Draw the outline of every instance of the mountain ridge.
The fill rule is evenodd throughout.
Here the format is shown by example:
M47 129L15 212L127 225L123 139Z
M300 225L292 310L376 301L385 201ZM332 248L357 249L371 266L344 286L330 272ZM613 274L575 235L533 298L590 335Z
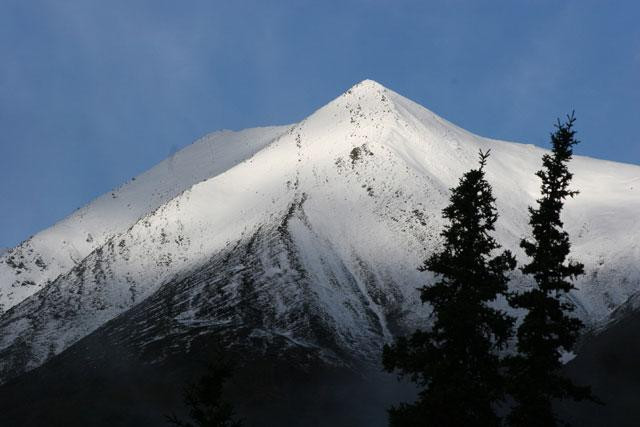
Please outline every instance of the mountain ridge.
M217 146L228 156L218 164L208 165L206 140L189 156L177 152L173 162L162 162L165 174L190 171L190 178L168 189L156 207L110 233L78 262L61 265L67 269L49 283L37 283L11 301L11 307L0 317L0 382L38 366L103 325L158 294L180 296L161 299L171 308L161 309L161 301L151 307L148 318L168 324L166 331L203 326L223 327L229 334L249 329L247 340L281 337L296 345L317 348L328 363L355 365L364 360L376 362L381 344L427 321L428 309L421 305L415 288L432 278L415 270L427 254L437 249L443 221L439 212L448 200L448 190L465 170L476 165L478 149L493 149L486 175L494 187L500 216L496 233L498 240L524 260L517 243L527 232L527 206L534 203L540 185L534 175L545 149L493 140L473 135L377 83L365 79L297 124L218 135ZM640 233L634 213L640 206L640 186L634 187L640 168L604 162L577 156L570 167L576 169L575 185L583 194L568 202L565 217L577 256L587 265L588 276L578 283L579 290L571 294L580 315L591 327L606 322L612 312L640 290L640 273L636 264L640 251L633 238ZM1 276L0 288L6 295L17 275ZM143 347L157 338L146 334L138 343ZM30 268L38 271L38 254L33 251ZM514 273L514 286L527 286L527 282ZM80 240L87 231L80 228L72 232ZM193 170L196 157L206 170ZM0 258L4 267L15 251ZM194 280L204 270L207 278ZM238 152L233 142L244 144ZM198 180L205 172L214 175Z
M227 158L235 155L242 159L285 130L287 126L246 129L238 132L219 131L208 134L131 180L93 200L67 217L24 241L14 248L6 248L5 252L0 254L0 314L25 298L36 292L63 272L67 272L96 248L103 245L113 233L123 231L137 221L194 184L209 177L215 168L226 169L224 165L235 161ZM257 139L255 148L250 145L256 139L251 133L264 133L263 140ZM223 162L204 162L208 156L215 158L221 157ZM239 142L246 146L232 147L233 142ZM179 180L171 183L171 176L180 176ZM18 268L22 262L25 268ZM236 148L231 153L229 148Z

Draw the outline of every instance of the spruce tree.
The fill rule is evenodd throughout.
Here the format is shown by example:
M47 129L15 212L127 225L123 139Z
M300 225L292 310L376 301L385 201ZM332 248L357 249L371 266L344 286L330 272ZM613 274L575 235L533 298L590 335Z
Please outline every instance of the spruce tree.
M181 420L174 414L165 417L169 423L179 427L241 427L242 423L234 418L233 406L223 398L223 389L226 382L231 376L232 372L231 362L223 361L209 364L207 371L198 381L189 385L184 392L184 402L188 409L188 414L191 422Z
M530 218L529 223L532 228L532 239L523 239L520 244L531 261L520 269L527 275L531 275L536 283L532 288L510 298L510 304L514 307L528 310L517 332L517 346L518 354L509 361L511 381L511 393L516 403L508 418L509 424L513 426L556 426L558 421L552 409L552 400L568 398L579 400L591 397L590 388L576 386L560 372L562 366L561 357L563 351L570 353L584 324L569 313L575 308L566 295L574 288L571 280L583 273L583 264L567 260L570 250L569 235L563 228L561 217L564 201L575 196L578 192L568 188L573 175L566 166L572 157L574 147L577 143L574 127L575 117L572 113L563 124L558 120L555 133L551 135L552 152L542 156L543 168L535 174L542 180L541 196L537 201L537 208L529 207Z
M384 347L383 364L386 370L408 376L421 387L418 400L411 404L402 404L389 410L390 426L500 426L500 418L494 410L503 397L505 383L501 369L501 359L498 353L506 344L512 334L513 319L489 304L507 292L507 273L515 268L515 260L508 250L493 256L500 247L490 234L498 217L491 186L485 179L484 169L489 152L480 154L480 167L464 174L456 188L451 189L450 203L443 211L443 216L449 223L441 234L444 238L444 248L427 259L419 269L434 272L438 282L420 288L422 302L431 304L433 325L429 330L419 330L408 337L399 338L393 345Z

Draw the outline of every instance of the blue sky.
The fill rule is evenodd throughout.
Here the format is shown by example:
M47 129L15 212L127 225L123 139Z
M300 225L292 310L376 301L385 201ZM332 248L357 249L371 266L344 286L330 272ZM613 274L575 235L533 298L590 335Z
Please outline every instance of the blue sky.
M581 143L577 153L640 165L640 1L405 1L399 0L283 1L69 0L65 1L1 0L0 13L0 246L11 246L60 219L87 202L146 169L205 133L215 130L297 122L357 82L368 77L416 101L458 125L483 136L546 145L555 118L576 109Z

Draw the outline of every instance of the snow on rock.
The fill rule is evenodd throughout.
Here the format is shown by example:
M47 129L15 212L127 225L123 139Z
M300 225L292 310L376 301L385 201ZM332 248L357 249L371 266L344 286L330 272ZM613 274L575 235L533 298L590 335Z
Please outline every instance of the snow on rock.
M109 239L130 227L137 221L195 184L223 172L261 149L287 129L283 126L250 129L239 132L223 131L209 134L163 161L153 168L110 192L96 199L60 222L28 239L6 253L0 252L0 314L52 282L60 275L68 272L82 261L89 253L105 244Z
M500 215L496 232L498 240L525 261L517 242L528 234L527 206L535 203L540 184L535 175L545 150L532 146L477 137L377 83L366 79L294 126L215 134L194 144L113 193L100 198L57 225L41 233L4 255L0 267L0 299L8 310L0 319L0 381L32 368L141 302L155 300L139 322L146 323L144 341L179 329L212 326L252 329L252 336L286 337L289 342L321 348L328 360L376 360L382 343L425 322L428 308L421 305L416 288L432 279L429 273L419 273L415 268L440 245L441 211L448 201L449 190L464 172L477 165L478 149L492 149L486 176L493 185ZM576 156L570 167L575 174L574 187L582 192L567 204L564 217L573 245L572 256L585 263L587 273L571 296L578 306L578 315L592 326L606 322L611 312L640 290L640 251L638 247L640 199L640 167ZM169 317L171 328L159 329L160 320ZM514 287L528 285L514 272Z

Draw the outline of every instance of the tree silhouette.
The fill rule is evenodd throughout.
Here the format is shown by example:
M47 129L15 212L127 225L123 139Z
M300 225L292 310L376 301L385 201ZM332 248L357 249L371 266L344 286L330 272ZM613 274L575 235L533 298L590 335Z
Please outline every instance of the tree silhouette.
M433 327L429 330L419 330L408 337L399 338L393 345L383 347L383 364L386 370L408 376L422 388L417 401L411 404L402 404L389 410L390 426L412 426L423 425L446 426L500 426L500 418L495 411L495 406L504 398L505 382L498 353L507 343L512 334L513 319L498 309L491 307L490 303L507 292L507 273L515 268L515 260L508 250L492 257L499 246L490 234L498 217L491 186L485 179L484 169L489 153L480 153L480 166L464 174L456 188L451 189L450 203L443 211L443 217L450 222L441 234L444 238L444 249L426 260L420 270L434 272L439 281L432 285L426 285L420 289L422 302L432 305Z
M234 418L234 413L233 406L224 400L223 395L223 390L225 382L231 377L232 371L232 367L230 363L224 361L216 363L210 363L206 372L198 381L187 386L184 395L184 401L189 411L190 422L180 420L175 414L166 416L168 422L179 427L239 427L243 424Z
M535 284L531 289L510 298L510 304L514 307L528 310L517 332L518 341L517 346L518 354L507 361L512 379L510 392L516 403L508 418L509 424L513 426L556 426L558 421L552 409L552 400L570 398L577 400L592 398L589 387L578 387L560 373L562 352L571 352L583 325L580 320L568 314L575 308L567 297L570 290L574 289L571 279L583 274L583 264L573 261L566 261L570 251L569 235L563 228L561 213L566 198L575 196L578 192L568 188L573 175L568 170L567 164L572 158L573 148L578 142L575 138L574 122L575 118L573 112L564 123L558 121L555 132L551 136L552 152L543 156L543 168L535 174L542 180L541 196L537 201L537 208L529 207L530 223L532 230L532 239L523 239L520 244L531 261L521 268L522 272L533 277Z

